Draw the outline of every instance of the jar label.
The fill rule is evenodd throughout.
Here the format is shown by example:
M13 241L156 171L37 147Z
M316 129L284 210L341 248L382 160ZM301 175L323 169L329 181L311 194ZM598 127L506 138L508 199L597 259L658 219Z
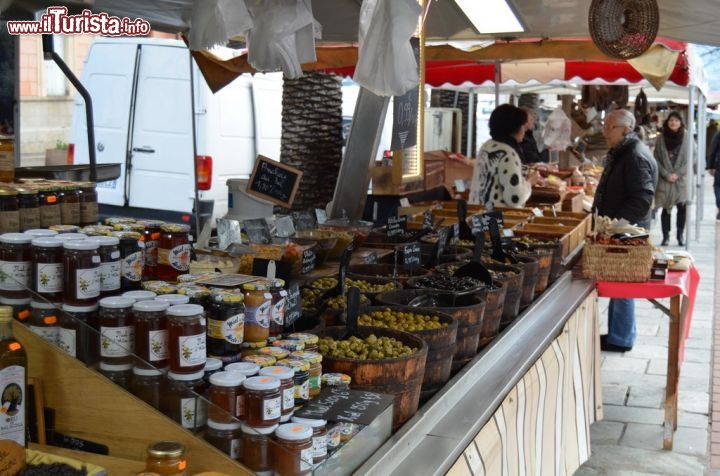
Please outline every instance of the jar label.
M286 302L285 298L282 298L272 306L271 312L273 321L278 325L283 326L284 324L285 318Z
M295 395L294 386L283 390L282 397L283 401L282 402L282 409L285 410L289 409L293 409L295 405Z
M76 340L77 342L76 332L74 329L60 328L58 335L58 346L62 349L68 354L73 357L77 357L77 347Z
M238 394L236 397L236 405L235 416L240 417L244 416L244 394Z
M158 262L158 250L159 240L148 240L144 242L146 246L145 251L145 266L157 266Z
M180 367L191 367L203 364L206 362L206 333L188 336L182 336L178 337L178 349L180 349L178 358Z
M98 202L94 201L95 202L81 202L80 207L80 212L81 222L84 224L93 224L98 222L99 210Z
M47 341L54 344L58 344L59 334L59 327L55 326L35 326L31 325L30 327L31 331L38 335Z
M131 254L122 259L121 263L122 263L121 267L122 277L130 281L140 281L142 277L143 257L143 253L139 251Z
M190 266L191 250L192 249L190 244L182 244L167 251L167 263L162 264L168 264L173 268L179 271L188 271ZM159 253L166 250L158 249ZM158 258L160 261L160 253Z
M4 389L2 393L4 404L3 420L0 426L0 439L10 439L25 447L26 439L25 405L28 405L28 399L25 393L26 370L25 367L17 365L11 365L0 370L0 388Z
M148 353L150 362L166 360L168 356L168 330L154 330L148 332L148 338L149 346Z
M39 228L41 223L40 216L40 212L39 208L27 208L20 211L19 220L19 224L20 230L26 230L30 229Z
M99 266L95 268L81 269L76 269L76 287L75 291L77 299L90 299L98 297L100 293L100 283L101 271Z
M79 203L61 203L61 220L63 224L79 224L81 215L80 207Z
M281 414L281 397L272 398L263 400L262 411L262 420L274 420L280 418Z
M271 301L266 301L256 308L246 307L245 312L245 321L250 324L254 324L264 328L269 328L270 311L271 307Z
M120 273L121 271L121 265L120 261L109 262L101 263L100 270L100 288L103 292L116 290L120 289L121 279Z
M181 424L184 428L191 429L202 427L206 423L207 413L203 400L195 397L185 398L180 399L180 406Z
M241 344L244 339L244 313L239 313L227 318L222 324L222 337L228 342L232 344Z
M241 440L238 438L230 440L229 450L229 454L230 458L234 460L238 460L240 456L241 446Z
M29 261L0 261L0 290L14 291L23 290L30 288L31 284L32 263Z
M0 232L18 232L20 229L20 213L16 210L14 211L6 211L0 212Z
M309 380L305 380L299 384L296 384L294 388L295 396L296 399L309 400Z
M134 352L135 332L135 327L131 326L109 327L101 326L101 357L125 357L130 355Z
M40 223L42 227L47 227L61 223L61 218L60 207L58 203L54 203L50 204L44 204L40 206ZM49 200L52 197L48 197Z
M313 462L313 457L314 449L311 447L305 449L301 449L300 454L300 472L308 471L312 468Z
M63 291L63 263L36 263L36 277L35 288L38 293L57 293Z
M327 456L327 445L328 443L327 438L327 434L320 435L312 437L313 449L313 454L314 458L323 458Z

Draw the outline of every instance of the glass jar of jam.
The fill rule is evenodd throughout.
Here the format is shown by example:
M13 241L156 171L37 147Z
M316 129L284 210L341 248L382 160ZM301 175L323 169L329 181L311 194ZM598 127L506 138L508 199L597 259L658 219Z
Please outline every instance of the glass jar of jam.
M0 296L10 298L22 298L29 297L32 283L32 263L31 236L23 233L5 233L0 236Z
M16 188L18 194L19 230L22 231L39 228L41 226L40 217L40 206L37 191L29 188Z
M129 388L130 392L156 409L160 409L160 399L163 375L162 371L157 369L134 366L133 373Z
M256 342L266 340L269 336L269 328L270 314L272 303L272 296L269 291L269 287L263 283L245 283L242 287L244 293L245 313L245 340L251 342Z
M133 354L135 350L135 327L133 323L132 310L134 303L131 299L120 297L106 297L99 300L100 341L100 357L102 362L117 364L133 363Z
M281 408L281 416L280 421L285 422L289 421L294 412L295 407L294 394L294 370L287 367L281 366L271 366L269 367L261 368L258 375L265 376L271 376L279 379L281 383L280 388L282 397Z
M283 348L289 352L305 350L305 346L304 342L298 340L288 339L277 339L271 343L273 346Z
M121 232L113 232L111 235L117 237L120 241L119 245L121 261L121 289L124 291L140 289L143 272L144 258L144 242L142 242L140 233L127 231Z
M249 469L258 474L264 474L268 475L273 474L274 465L271 450L273 443L272 436L279 425L274 425L263 428L253 428L245 424L241 424L242 438L242 452L240 458L240 462Z
M101 276L100 259L98 252L99 245L96 241L84 239L63 240L63 248L64 302L68 304L81 306L94 304L100 293L100 280Z
M309 386L310 398L315 398L321 392L322 358L322 354L312 351L297 351L290 353L290 359L299 360L304 360L310 364L309 371Z
M212 420L219 423L231 423L243 417L244 409L244 394L243 383L246 378L243 374L235 372L221 371L215 373L210 376L210 384L207 393L208 399L210 403L208 417Z
M203 397L206 387L203 377L203 371L193 373L183 374L168 371L168 388L161 393L161 409L164 414L181 424L185 428L191 430L201 430L205 425L207 418L207 402Z
M300 341L304 344L304 349L298 349L300 350L304 350L316 352L318 350L317 346L319 339L317 335L310 333L304 333L298 332L289 334L285 337L288 339Z
M6 298L0 296L0 305L8 306L12 307L13 311L13 315L14 319L18 321L23 323L27 323L31 313L30 305L31 301L31 297L23 298Z
M62 187L61 186L59 197L61 217L61 223L68 225L80 225L81 221L80 198L81 191L77 185L67 185Z
M206 361L206 320L202 306L194 304L170 306L167 310L168 322L168 353L170 371L178 374L202 372Z
M243 374L246 378L258 375L258 373L261 367L257 364L249 362L236 362L234 363L230 363L225 366L225 370L229 372L235 372Z
M132 299L137 302L143 301L154 300L157 296L156 292L145 290L132 290L130 291L126 291L122 293L122 296Z
M57 190L52 187L43 187L38 191L38 196L40 208L40 227L46 228L50 226L62 223L60 204Z
M161 234L158 246L158 256L157 275L158 279L169 281L175 281L178 275L187 273L189 270L192 249L189 236L190 226L182 224L165 224L161 226Z
M16 232L20 231L20 220L18 196L17 192L15 189L8 187L0 187L0 233Z
M110 236L113 230L112 227L105 225L86 225L81 228L80 232L88 236Z
M170 306L175 305L185 304L189 303L189 297L185 295L175 294L161 294L156 296L154 299L161 301L167 302Z
M59 333L59 322L57 309L54 304L48 302L32 300L30 304L31 310L31 315L29 321L29 326L31 331L40 336L47 341L57 345Z
M76 225L66 224L57 224L49 226L49 230L56 231L59 235L61 235L76 233L80 233L80 227Z
M244 357L257 354L259 350L267 345L267 341L263 340L256 342L251 342L246 340L242 343L241 348L241 356Z
M87 240L88 236L82 233L77 232L65 231L57 231L56 239L60 240L64 242L66 241L81 240ZM62 229L62 225L55 228Z
M184 454L185 448L181 443L170 441L163 441L149 444L147 452L145 471L163 476L183 476L187 475L187 468L188 464Z
M106 296L116 294L120 290L121 278L121 265L119 245L119 238L111 236L96 236L88 239L96 241L99 245L98 249L98 253L100 257L100 270L101 274L100 291L102 296Z
M283 333L284 328L285 316L287 305L287 292L284 288L285 282L281 279L273 279L270 284L270 293L272 297L270 313L270 328L269 330L270 336L277 336Z
M24 231L23 233L29 235L34 238L39 237L53 237L59 234L57 232L49 229L41 228L35 228L29 229Z
M99 370L101 374L117 385L125 389L128 389L132 378L132 364L128 363L116 364L101 361L99 364Z
M97 361L99 354L99 334L92 328L92 324L98 320L98 304L86 306L74 306L67 304L63 304L60 316L60 327L58 339L58 345L70 355L89 365Z
M229 422L225 423L221 422L217 422L209 418L207 422L207 427L204 436L205 440L229 456L232 460L238 460L240 457L242 438L241 427L241 423L238 421Z
M272 426L280 422L282 407L282 396L280 390L281 381L275 377L261 376L247 378L244 382L245 395L244 414L244 418L247 425L255 428Z
M208 309L208 325L207 348L210 355L221 357L239 355L244 337L244 307L242 294L224 291L212 292Z
M33 266L32 264L32 276L33 290L46 299L53 301L62 300L63 294L63 244L61 241L51 237L39 237L32 239L31 245Z
M294 384L295 410L299 409L306 404L307 404L310 399L309 384L309 369L310 365L307 361L299 360L285 359L277 362L277 365L289 367L294 371Z
M351 377L344 373L323 373L321 377L321 387L349 388L351 381Z
M96 184L93 182L80 182L78 184L80 188L80 224L84 226L95 225L99 222L99 216L98 197L96 189Z
M214 374L223 370L223 361L217 358L209 357L206 360L205 365L203 369L204 376L203 377L205 381L208 386L210 385L210 376Z
M169 306L166 302L152 300L145 300L132 304L132 312L135 328L135 342L134 346L135 354L143 361L135 367L145 367L164 368L168 362L168 325L165 313Z
M288 357L290 352L288 350L281 347L277 347L273 345L274 346L267 346L262 348L257 351L258 355L267 355L273 357L276 361L284 359Z
M313 433L313 429L306 425L298 423L287 423L279 426L275 433L277 444L274 448L276 468L276 474L281 474L285 476L299 476L311 474L313 466L314 457L312 439Z
M323 419L313 419L296 417L292 417L292 422L307 425L313 429L312 441L313 453L313 465L317 465L323 462L327 457L327 447L328 443L327 438L327 421Z
M143 280L153 279L157 279L158 254L158 250L161 234L161 227L165 222L157 220L142 220L137 223L144 225L144 228L141 239L145 242L145 264L143 270Z
M277 360L276 358L269 355L262 355L256 354L254 355L248 355L243 357L241 361L248 362L258 364L262 368L271 366L276 364Z

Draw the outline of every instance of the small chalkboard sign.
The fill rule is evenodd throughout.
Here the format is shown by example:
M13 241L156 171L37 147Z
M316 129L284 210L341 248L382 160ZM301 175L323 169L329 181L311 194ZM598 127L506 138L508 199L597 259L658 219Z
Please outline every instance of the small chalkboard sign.
M325 224L327 220L327 214L325 210L323 209L316 208L315 211L316 219L318 224Z
M302 175L302 171L298 169L276 161L262 155L258 155L246 189L247 193L258 197L284 207L290 208L294 199Z
M314 211L308 210L303 211L292 211L291 214L293 221L295 225L295 229L299 231L305 231L312 230L316 228L316 220Z
M490 220L493 219L497 222L499 228L503 228L503 221L502 212L498 211L492 212L487 212L483 214L472 215L472 233L475 234L482 232L490 232Z
M301 265L301 274L306 274L313 270L315 267L316 258L316 254L314 250L309 248L303 250L301 260L302 258Z
M314 419L324 419L331 422L350 422L365 425L369 425L392 404L395 396L373 392L334 387L327 387L317 396L304 405L301 409L295 412L296 417Z
M413 242L402 245L403 260L403 264L407 267L412 268L421 266L421 246L419 242Z
M449 242L451 230L449 227L443 227L438 230L437 255L438 257L443 254L447 248Z
M453 224L452 232L452 236L458 238L459 240L460 234L460 224L461 223L457 222Z
M422 229L424 230L428 229L432 229L434 222L434 218L433 214L431 210L427 210L423 212L423 220Z
M387 221L386 232L387 236L390 237L401 235L406 231L407 227L407 222L408 218L406 214L398 217L388 217Z
M252 219L244 220L243 225L248 238L248 242L256 244L268 244L272 242L270 231L267 221L263 218L258 219Z
M298 282L291 282L288 287L287 292L287 305L285 317L285 326L288 326L292 324L301 317L302 313L301 300L301 295Z

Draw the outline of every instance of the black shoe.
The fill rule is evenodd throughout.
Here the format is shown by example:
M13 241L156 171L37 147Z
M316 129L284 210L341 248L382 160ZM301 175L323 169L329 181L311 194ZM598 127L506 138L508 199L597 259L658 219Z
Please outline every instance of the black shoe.
M601 350L611 352L627 352L632 350L632 347L628 347L616 345L611 343L607 342L607 336L602 334L601 339Z
M660 246L668 246L669 244L669 239L668 237L664 237L662 241Z
M720 220L720 212L719 210L716 216L716 219L719 220Z
M682 237L678 237L678 246L682 246L681 247L685 246L684 239Z

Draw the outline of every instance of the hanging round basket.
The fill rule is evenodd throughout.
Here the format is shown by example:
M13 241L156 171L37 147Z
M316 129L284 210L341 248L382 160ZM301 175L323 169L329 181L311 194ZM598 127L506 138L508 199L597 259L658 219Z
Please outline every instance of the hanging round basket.
M659 24L659 9L656 0L592 0L589 11L589 25L590 35L593 41L600 50L611 57L619 59L629 59L637 57L643 53L651 46L657 35Z

